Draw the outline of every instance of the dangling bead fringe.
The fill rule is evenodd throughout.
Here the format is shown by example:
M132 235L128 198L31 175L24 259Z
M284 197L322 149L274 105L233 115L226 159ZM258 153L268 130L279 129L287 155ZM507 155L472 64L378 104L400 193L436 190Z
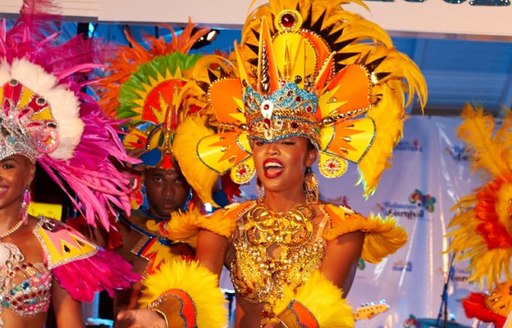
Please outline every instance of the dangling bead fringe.
M306 168L306 173L304 179L304 190L306 198L306 202L309 204L314 204L318 202L319 196L318 180L317 178L310 167Z
M264 187L259 179L257 179L256 182L257 195L258 199L263 199L265 192L265 191Z
M22 205L21 206L20 218L24 225L28 223L28 207L30 203L31 199L31 195L28 187L27 187L24 192Z

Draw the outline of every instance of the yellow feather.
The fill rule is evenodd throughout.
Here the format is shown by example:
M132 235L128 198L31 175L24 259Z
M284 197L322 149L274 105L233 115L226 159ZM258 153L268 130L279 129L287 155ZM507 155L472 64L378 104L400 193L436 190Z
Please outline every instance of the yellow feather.
M211 204L217 206L212 197L212 192L218 181L218 174L203 164L196 153L197 144L202 139L215 133L206 127L206 117L196 116L190 115L177 127L173 143L173 153L176 157L183 175L200 198L203 201Z
M197 262L188 262L180 260L163 263L159 270L142 281L143 286L142 295L139 301L139 307L144 308L158 299L161 295L167 291L175 289L181 290L188 294L193 301L197 315L197 327L213 327L218 328L225 327L227 323L227 314L226 303L224 295L218 285L218 277Z
M177 211L172 211L170 219L165 226L166 232L170 239L177 241L183 242L188 244L195 248L197 244L197 235L199 228L196 224L198 217L202 216L197 209L192 211L183 212Z
M376 127L376 139L365 157L358 165L360 176L358 183L362 183L365 197L370 196L375 190L384 170L391 166L392 151L403 135L403 125L407 117L405 109L414 99L414 94L418 95L421 107L424 107L428 96L426 82L417 65L406 56L393 49L386 49L379 47L373 51L367 59L367 63L384 56L386 57L375 70L372 76L376 77L378 73L393 72L382 80L374 81L373 96L382 98L375 107L368 111L367 115L374 120ZM408 94L407 99L404 93Z
M332 205L328 205L326 208L332 218L332 223L329 228L324 231L323 237L327 240L332 240L341 235L356 231L365 231L366 235L363 247L362 258L371 263L376 263L380 261L385 257L393 253L404 245L407 241L407 234L404 228L398 225L394 217L390 216L383 218L379 215L371 215L366 218L358 214L348 212L345 208Z
M306 307L309 311L316 319L320 327L324 328L345 328L354 327L354 318L351 306L348 303L342 296L342 291L324 276L319 270L313 272L304 285L299 287L295 293L289 289L284 292L288 301L290 298ZM274 309L276 313L280 313L285 310L282 304L279 308Z
M477 283L480 286L490 288L505 278L512 279L511 268L512 249L488 248L486 242L480 234L476 233L477 227L481 222L476 218L476 214L473 208L476 203L476 199L473 194L462 199L453 207L461 210L450 220L449 228L454 229L447 234L451 241L448 251L454 252L457 261L468 261L469 276L468 281Z
M483 108L474 108L467 103L462 113L463 122L459 127L457 131L458 137L466 143L472 150L474 154L472 161L472 169L481 169L494 176L498 176L507 171L508 171L507 162L502 158L504 142L496 142L493 137L494 123L493 116L484 114Z

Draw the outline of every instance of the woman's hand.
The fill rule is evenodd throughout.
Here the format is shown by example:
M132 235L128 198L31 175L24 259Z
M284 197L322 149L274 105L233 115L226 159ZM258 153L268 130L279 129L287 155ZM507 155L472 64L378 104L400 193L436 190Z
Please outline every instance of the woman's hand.
M151 310L147 309L137 309L133 310L128 310L120 311L117 316L117 320L115 328L167 328L165 320L159 315L155 312Z

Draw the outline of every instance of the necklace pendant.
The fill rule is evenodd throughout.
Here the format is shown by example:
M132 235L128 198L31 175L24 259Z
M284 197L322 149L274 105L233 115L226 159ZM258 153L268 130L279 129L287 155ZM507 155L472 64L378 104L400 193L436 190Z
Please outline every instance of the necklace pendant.
M24 260L24 256L23 255L17 246L11 243L6 243L0 242L0 266L1 268L5 268L9 266L9 264L16 263L20 263Z

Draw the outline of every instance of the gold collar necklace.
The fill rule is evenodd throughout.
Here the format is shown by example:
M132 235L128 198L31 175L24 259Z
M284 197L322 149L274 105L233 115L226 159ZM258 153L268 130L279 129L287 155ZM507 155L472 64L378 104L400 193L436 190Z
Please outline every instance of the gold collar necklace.
M281 212L270 210L264 202L258 201L256 205L247 213L246 218L247 222L245 228L250 242L255 244L264 245L269 245L275 243L286 245L289 247L296 247L310 240L313 234L314 229L313 220L315 216L314 210L311 206L303 204L299 204L295 206L290 210Z

